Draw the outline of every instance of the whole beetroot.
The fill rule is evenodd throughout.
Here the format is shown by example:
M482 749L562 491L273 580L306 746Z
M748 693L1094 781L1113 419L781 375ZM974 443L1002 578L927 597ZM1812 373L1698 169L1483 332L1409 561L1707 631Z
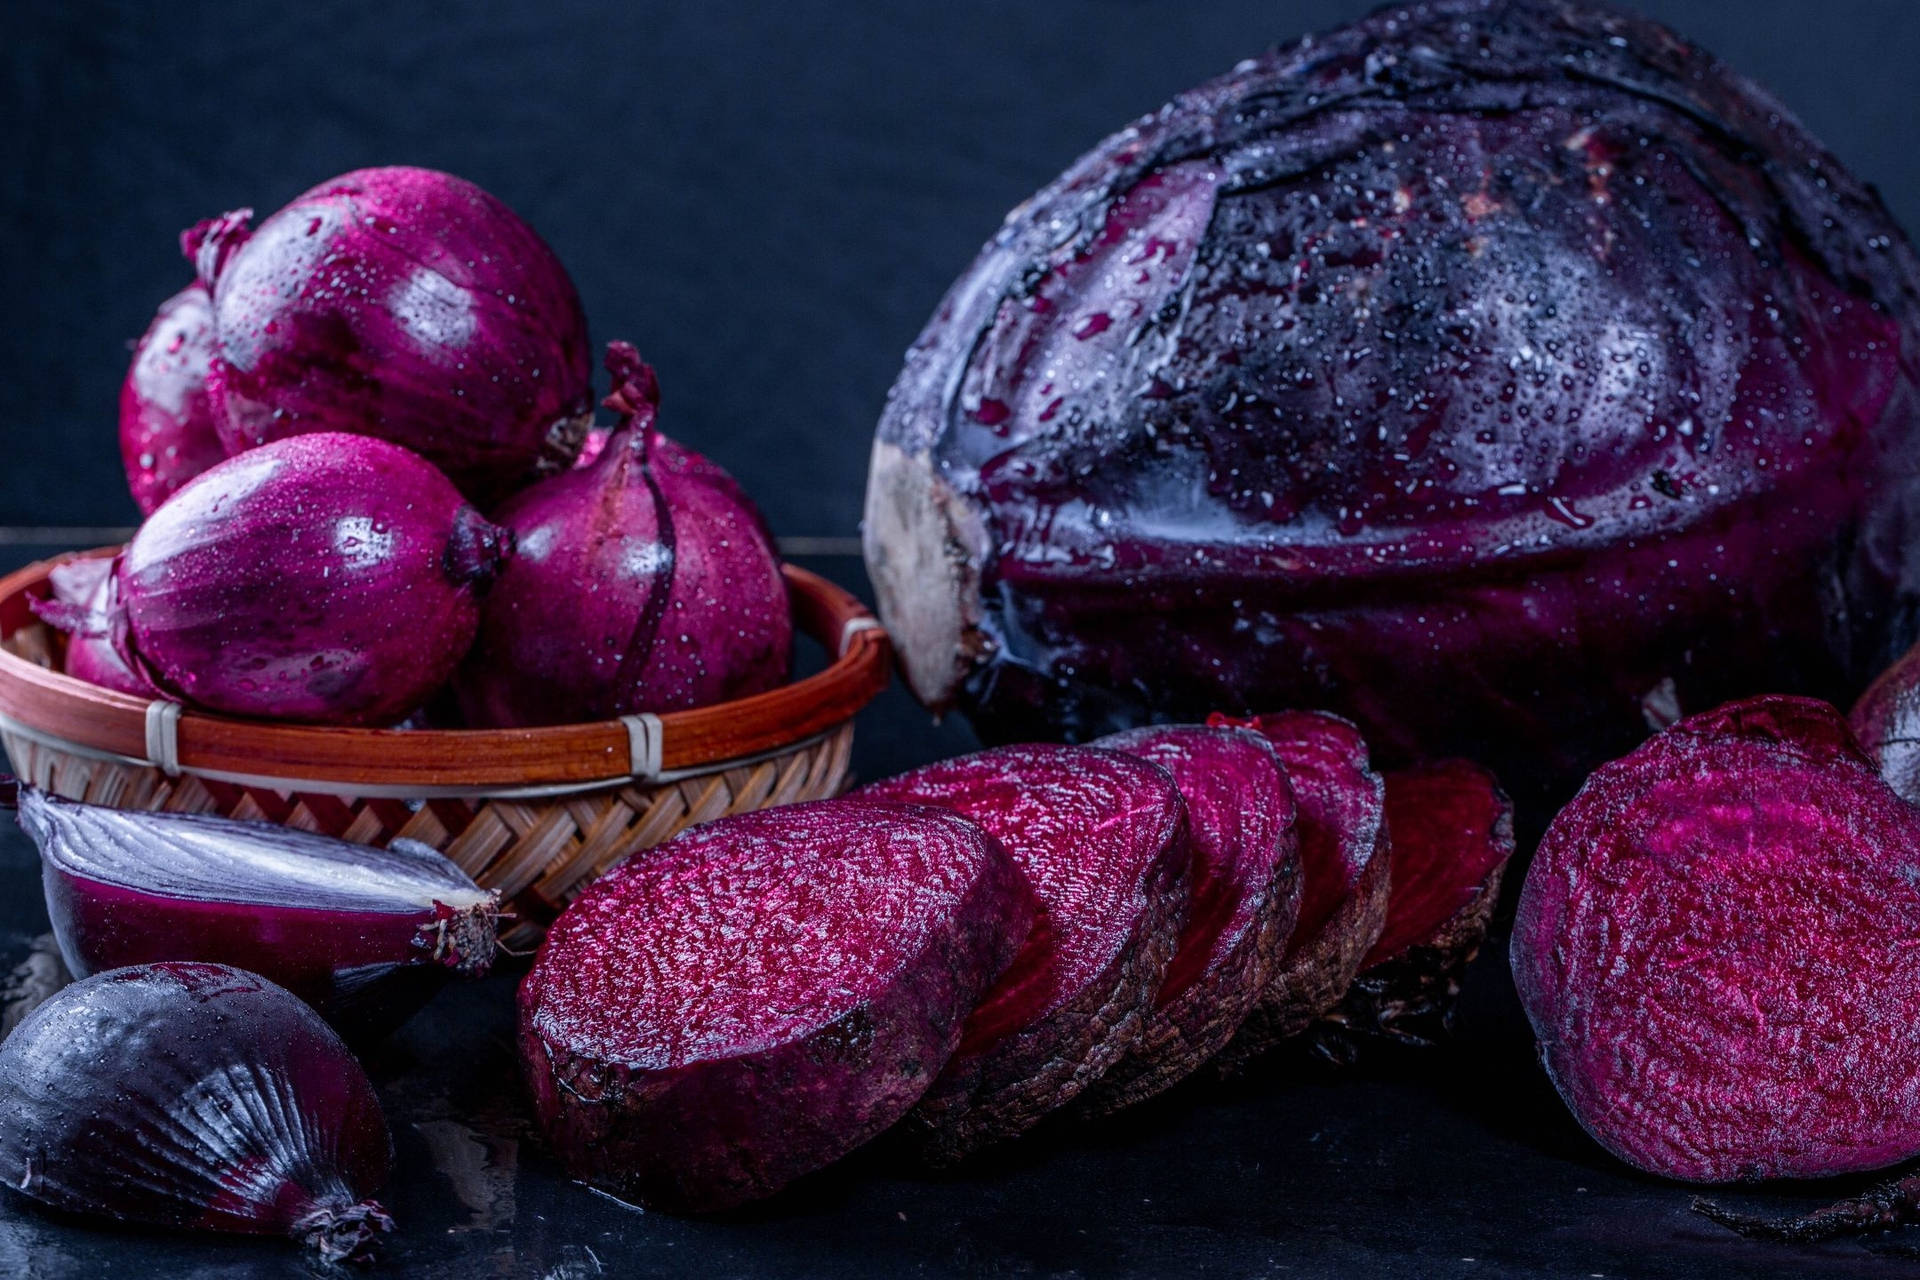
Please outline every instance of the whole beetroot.
M1577 1119L1602 1146L1639 1169L1700 1182L1816 1177L1881 1168L1920 1154L1920 965L1911 943L1920 933L1920 810L1890 790L1832 706L1812 700L1768 695L1681 721L1626 757L1600 768L1547 830L1521 891L1512 944L1514 977L1548 1072Z
M787 675L792 639L791 611L777 551L755 506L725 471L656 430L657 381L630 344L615 342L606 353L616 390L607 403L623 413L623 424L589 464L547 479L512 498L495 515L517 538L519 552L488 597L474 650L459 672L456 687L465 717L476 727L560 723L690 708L761 692L779 685Z
M1429 0L1252 59L1111 136L1017 210L947 295L908 357L878 427L867 500L866 553L884 617L923 700L964 706L989 738L1068 737L1232 707L1322 706L1357 720L1385 764L1458 755L1490 765L1522 802L1567 796L1590 766L1631 747L1670 703L1693 709L1766 688L1848 697L1909 639L1920 610L1920 560L1899 552L1920 517L1917 260L1881 204L1764 91L1655 23L1560 0Z

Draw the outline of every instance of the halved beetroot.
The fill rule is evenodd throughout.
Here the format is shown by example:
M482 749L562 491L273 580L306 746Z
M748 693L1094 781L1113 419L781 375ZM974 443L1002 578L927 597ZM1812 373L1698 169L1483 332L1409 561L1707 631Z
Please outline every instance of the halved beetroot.
M1550 825L1532 862L1519 901L1512 951L1514 977L1548 1072L1577 1119L1602 1146L1638 1168L1674 1178L1712 1182L1778 1177L1807 1178L1880 1168L1920 1154L1920 883L1920 807L1901 800L1883 780L1834 708L1809 698L1754 698L1681 721L1629 755L1600 768Z
M1003 747L945 761L869 786L859 794L940 805L962 812L999 839L1032 885L1041 908L1036 926L1013 963L968 1020L959 1047L911 1117L924 1156L936 1164L952 1163L991 1143L1016 1136L1080 1093L1136 1044L1168 969L1186 911L1190 848L1184 804L1166 769L1126 754L1098 748L1034 744Z
M519 994L520 1052L541 1126L574 1177L650 1206L676 1211L712 1211L769 1195L796 1177L832 1162L901 1118L922 1094L957 1044L964 1019L1030 933L1036 908L1020 872L993 838L953 812L920 806L841 798L722 818L628 859L578 897L557 920Z
M1390 859L1382 777L1371 769L1366 743L1352 723L1326 713L1291 711L1240 719L1215 714L1208 724L1253 728L1269 739L1286 768L1297 804L1303 892L1300 914L1281 967L1219 1061L1229 1071L1304 1030L1339 1003L1383 929L1387 909Z
M1920 802L1920 647L1914 648L1888 668L1861 697L1849 714L1849 723L1894 790L1909 801Z
M1146 727L1104 737L1091 744L1139 756L1167 768L1186 803L1192 842L1191 902L1168 974L1157 995L1139 1043L1082 1096L1078 1105L1089 1115L1105 1114L1146 1099L1182 1080L1226 1046L1281 966L1300 906L1299 854L1292 789L1276 751L1263 736L1244 729L1174 725Z
M1385 813L1392 849L1388 911L1382 934L1363 959L1359 976L1330 1018L1329 1034L1319 1038L1317 1048L1338 1062L1349 1059L1357 1047L1347 1036L1376 1036L1411 1045L1431 1045L1448 1035L1462 974L1484 940L1506 866L1514 850L1512 804L1491 773L1468 761L1448 760L1385 774Z

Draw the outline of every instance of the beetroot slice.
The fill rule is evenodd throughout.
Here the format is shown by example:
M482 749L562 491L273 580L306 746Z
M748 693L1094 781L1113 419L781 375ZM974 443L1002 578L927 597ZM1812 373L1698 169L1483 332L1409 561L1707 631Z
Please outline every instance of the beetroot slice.
M1512 948L1514 977L1549 1073L1572 1112L1601 1145L1639 1169L1702 1182L1820 1176L1880 1168L1920 1153L1920 954L1920 810L1892 792L1831 706L1808 699L1763 696L1682 721L1627 756L1599 769L1549 827L1522 886Z
M1220 1056L1220 1067L1229 1072L1304 1030L1341 1001L1385 924L1389 885L1389 838L1384 816L1384 780L1371 769L1365 740L1350 722L1325 713L1293 711L1240 720L1214 715L1209 724L1254 728L1269 739L1286 768L1296 800L1303 883L1302 904L1284 962L1234 1040Z
M1032 926L1035 907L1021 874L992 837L954 813L926 807L841 798L721 818L628 859L578 897L557 920L519 994L520 1051L542 1128L574 1177L651 1207L696 1212L725 1208L771 1194L793 1179L837 1159L895 1122L912 1107L954 1049L967 1013L1003 970Z
M1149 1098L1185 1078L1226 1046L1281 966L1300 906L1299 855L1292 790L1276 751L1263 736L1241 729L1180 725L1139 728L1101 738L1092 744L1138 756L1167 768L1187 805L1193 861L1190 904L1173 959L1138 1044L1079 1098L1078 1107L1089 1115L1106 1114Z
M1849 714L1849 722L1866 751L1873 756L1886 780L1903 798L1920 804L1920 647L1914 648L1886 670L1861 697Z
M1033 744L1003 747L938 763L869 786L860 794L940 805L967 814L1001 842L1033 886L1042 914L1013 964L968 1019L959 1048L913 1114L916 1137L927 1160L950 1164L992 1143L1014 1137L1078 1095L1137 1043L1170 963L1185 915L1190 846L1183 801L1165 769L1132 756L1099 748Z
M1514 850L1512 804L1491 773L1468 761L1448 760L1385 774L1385 810L1392 851L1388 912L1381 936L1364 958L1359 976L1326 1024L1316 1030L1316 1049L1338 1063L1352 1059L1362 1039L1377 1037L1414 1047L1434 1044L1448 1036L1462 974L1484 940L1506 866Z

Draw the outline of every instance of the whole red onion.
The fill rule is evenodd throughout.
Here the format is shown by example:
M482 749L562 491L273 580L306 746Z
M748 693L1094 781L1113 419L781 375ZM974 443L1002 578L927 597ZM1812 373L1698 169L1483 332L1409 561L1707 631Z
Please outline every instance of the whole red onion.
M329 1261L368 1261L393 1220L368 1196L388 1179L392 1141L372 1086L336 1034L302 1001L258 975L224 965L173 962L115 969L71 984L37 1008L0 1045L0 1177L18 1192L58 1209L155 1227L293 1237Z
M216 342L210 385L215 420L228 453L304 432L353 431L389 439L428 457L476 501L500 496L528 475L550 445L561 463L570 458L591 412L591 367L585 318L574 284L545 242L504 204L466 180L424 168L390 167L357 170L314 187L247 233L245 210L198 225L184 240L212 294Z
M160 692L122 657L113 639L113 630L122 617L117 572L120 557L70 560L54 567L47 576L53 595L47 600L29 599L30 608L46 623L68 634L63 673L98 686L152 699Z
M617 389L607 402L625 418L594 464L543 481L513 498L495 514L521 547L485 603L478 641L455 681L465 717L474 725L522 725L597 719L638 712L688 708L768 690L786 678L792 632L790 609L775 547L752 503L725 471L653 429L658 397L654 374L629 343L613 343L606 359Z
M134 500L143 514L151 514L163 501L187 481L225 458L227 452L216 431L206 386L213 346L212 311L207 289L194 283L165 301L138 344L120 393L119 434L123 463Z
M275 442L229 459L191 482L157 511L129 543L120 571L127 657L162 688L198 706L233 714L322 723L375 724L394 721L415 708L446 680L471 643L478 620L478 599L512 546L507 535L475 512L435 468L405 448L366 436L322 432Z

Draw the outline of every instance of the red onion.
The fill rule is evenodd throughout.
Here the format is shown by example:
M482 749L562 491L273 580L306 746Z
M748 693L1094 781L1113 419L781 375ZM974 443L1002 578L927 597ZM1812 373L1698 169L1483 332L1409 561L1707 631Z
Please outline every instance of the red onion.
M340 1039L304 1003L259 976L220 964L166 963L113 970L70 985L29 1015L0 1046L0 1178L17 1191L62 1210L153 1226L293 1237L330 1261L371 1259L378 1233L392 1230L392 1220L369 1195L388 1179L392 1142L372 1087Z
M478 641L455 681L463 712L474 725L524 725L598 719L636 712L683 709L764 691L785 680L793 627L777 553L757 510L729 475L703 457L665 438L652 426L659 398L653 373L629 343L613 343L606 358L617 389L607 402L624 420L594 465L553 477L517 495L495 514L521 547L484 605Z
M118 557L71 560L54 567L48 576L52 599L29 598L29 605L44 622L68 634L63 673L96 685L146 698L161 696L152 683L126 663L113 642L113 629L121 613L117 575Z
M476 500L498 497L526 476L551 443L562 462L570 458L591 413L591 367L585 317L574 284L545 242L505 205L470 182L430 169L391 167L357 170L313 187L247 234L245 210L196 226L184 241L212 295L217 342L210 386L216 423L229 453L308 431L351 431L375 435L411 448L434 462Z
M165 301L138 344L120 394L119 435L123 462L133 498L143 514L150 514L185 482L224 459L227 452L216 431L206 386L213 345L212 306L206 288L194 283Z
M323 723L376 724L397 720L418 706L448 677L472 641L478 618L477 598L508 553L508 535L479 516L433 466L398 445L364 436L324 432L283 440L229 459L190 483L157 511L129 543L120 572L130 656L161 687L198 706L234 714Z
M66 965L77 976L132 964L176 959L228 963L259 973L296 993L346 1033L371 1035L390 1030L421 1005L450 973L477 978L489 969L494 953L497 898L428 845L404 839L379 849L264 822L246 822L198 814L128 811L82 804L21 787L19 819L40 850L48 911Z

